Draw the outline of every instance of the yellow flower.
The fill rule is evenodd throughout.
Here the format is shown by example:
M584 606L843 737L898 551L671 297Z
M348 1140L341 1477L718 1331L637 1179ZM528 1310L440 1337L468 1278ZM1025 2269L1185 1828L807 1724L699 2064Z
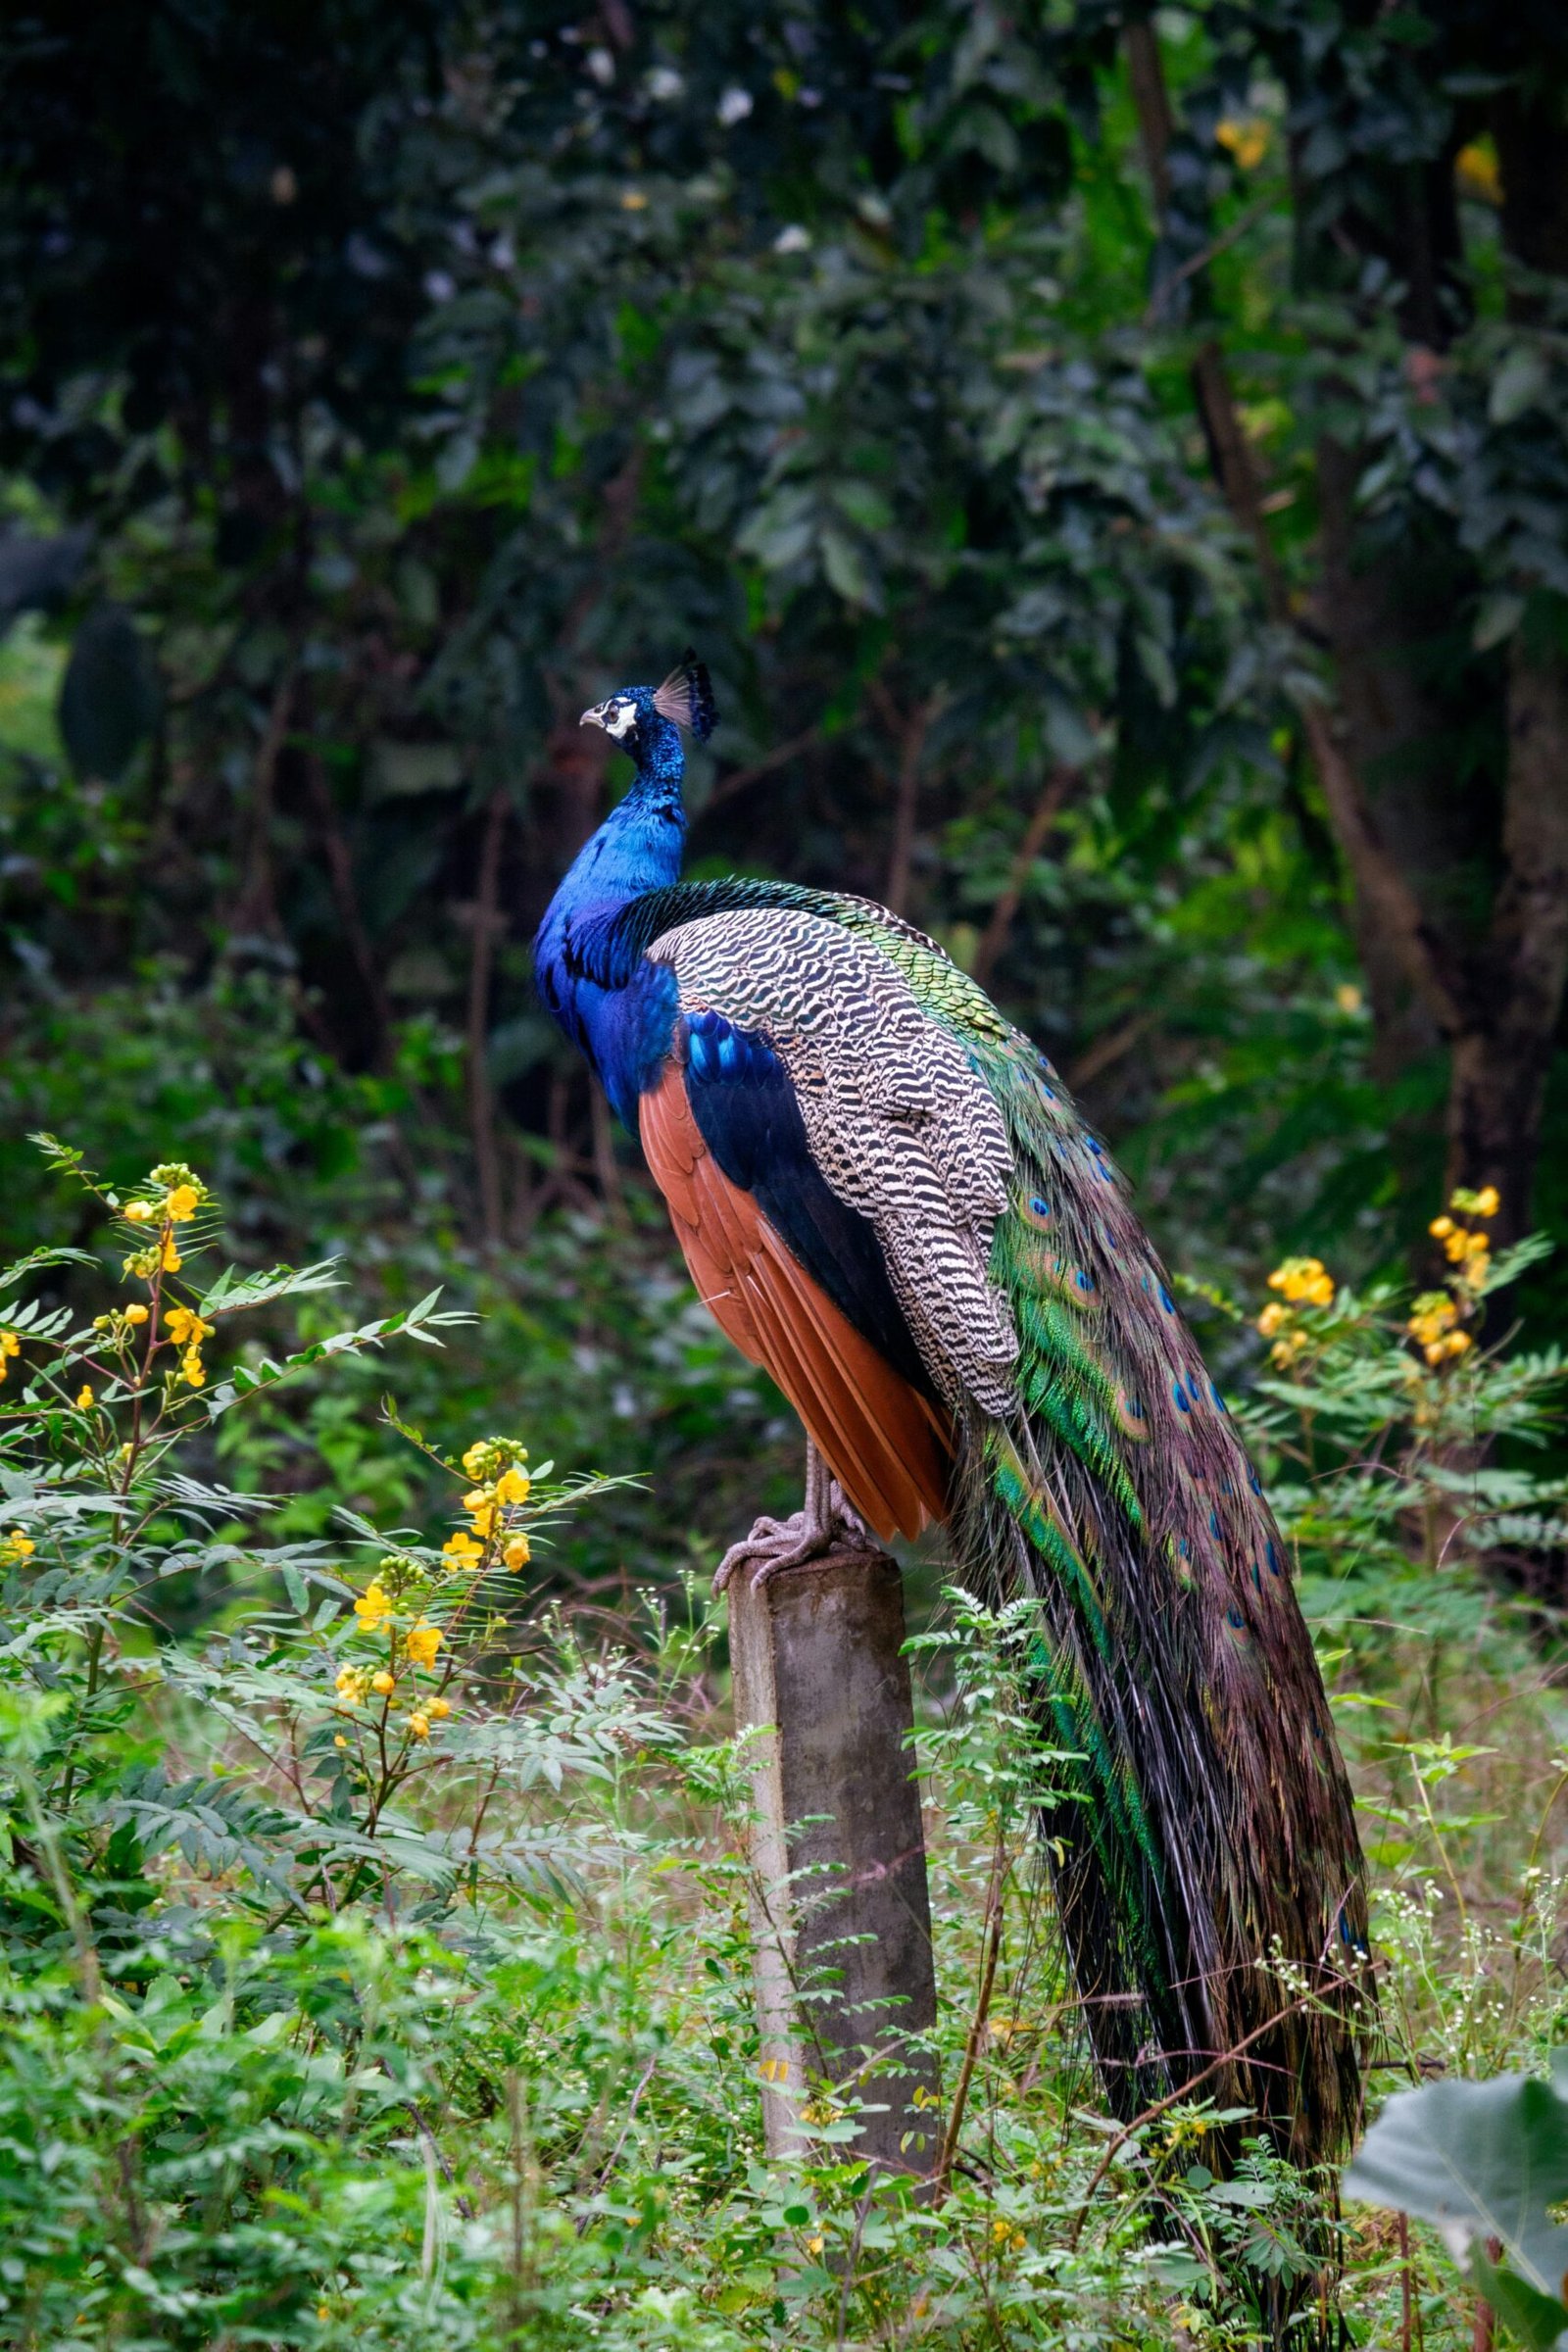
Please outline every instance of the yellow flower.
M152 1221L156 1212L153 1204L145 1200L133 1200L125 1204L122 1213L125 1220L134 1224L140 1224Z
M443 1638L440 1628L421 1621L409 1631L405 1642L407 1654L416 1666L428 1669L432 1664Z
M1486 1255L1490 1250L1489 1236L1475 1232L1469 1232L1465 1237L1465 1254L1468 1259Z
M10 1559L14 1561L25 1560L36 1551L36 1544L21 1528L13 1528L7 1539L7 1548Z
M348 1740L342 1734L334 1735L334 1747L340 1750L345 1750L348 1745Z
M507 1569L515 1571L527 1564L531 1557L531 1548L526 1535L516 1535L506 1544L503 1556Z
M1499 165L1495 149L1489 137L1470 142L1459 151L1454 161L1454 172L1461 193L1492 206L1498 206L1503 198Z
M1261 1336L1272 1339L1290 1319L1290 1310L1282 1302L1272 1301L1264 1307L1257 1320L1256 1328Z
M994 2239L1000 2242L1008 2238L1011 2232L1009 2224L1005 2219L998 2218L992 2223L992 2232Z
M0 1360L16 1356L20 1353L22 1342L19 1334L13 1330L0 1330Z
M172 1233L163 1241L160 1262L165 1272L178 1272L183 1262Z
M491 1487L476 1487L463 1496L463 1507L472 1513L476 1514L485 1511L493 1504L495 1497L495 1490Z
M389 1671L382 1669L370 1678L370 1689L377 1694L383 1696L389 1695L395 1689L395 1679Z
M494 1519L494 1505L484 1500L475 1508L471 1502L466 1503L471 1510L473 1535L482 1541L487 1540L491 1533Z
M1282 1291L1286 1299L1293 1304L1302 1303L1324 1306L1333 1305L1335 1285L1320 1259L1313 1257L1292 1257L1285 1260L1267 1278L1268 1287Z
M164 1202L164 1214L172 1221L188 1221L195 1215L200 1202L200 1195L192 1184L181 1184L171 1190Z
M364 1669L345 1667L335 1677L335 1688L343 1703L348 1706L357 1706L363 1702L366 1693L367 1680Z
M1474 1344L1472 1336L1461 1330L1455 1330L1448 1335L1445 1343L1445 1352L1451 1357L1457 1357L1468 1351Z
M502 1505L520 1505L527 1500L531 1488L531 1480L525 1471L514 1466L506 1471L496 1486L496 1498Z
M205 1339L214 1335L215 1327L202 1319L197 1311L176 1302L167 1309L166 1320L169 1336L178 1348L199 1347Z
M1456 1227L1444 1238L1445 1253L1450 1262L1458 1263L1464 1259L1471 1237L1464 1229Z
M1025 2249L1027 2241L1025 2235L1021 2232L1015 2232L1010 2239L1011 2249L1015 2252L1021 2252Z
M364 1594L354 1601L354 1610L361 1623L363 1630L373 1633L392 1612L392 1602L379 1583L372 1581Z
M460 1531L449 1538L442 1547L443 1553L453 1571L460 1571L470 1567L482 1557L484 1547L467 1531Z
M1428 1228L1430 1235L1441 1240L1451 1234L1454 1230L1453 1219L1445 1213L1431 1221Z
M649 198L643 191L633 188L629 188L622 193L620 200L621 209L631 212L636 212L648 208Z
M1487 1185L1475 1197L1473 1213L1486 1218L1491 1218L1496 1215L1500 1206L1500 1197L1495 1187Z
M146 1305L139 1302L134 1302L127 1305L122 1310L125 1321L129 1325L138 1327L148 1321L149 1311Z
M420 1740L426 1739L429 1734L429 1723L424 1713L416 1711L408 1718L408 1730L414 1738Z
M85 1410L91 1407L94 1401L94 1395L90 1385L83 1385L75 1398L76 1409Z
M808 2242L808 2251L814 2256L819 2256L824 2248L824 2238L820 2235L813 2235Z
M206 1376L199 1349L193 1346L183 1355L181 1361L181 1378L194 1389L204 1386Z
M489 1448L488 1442L476 1440L466 1450L462 1458L463 1467L470 1477L477 1478L481 1475Z
M1335 989L1335 1001L1338 1008L1347 1014L1354 1014L1360 1011L1364 1002L1361 989L1353 984L1342 983Z
M1214 135L1216 142L1230 152L1242 170L1252 171L1267 153L1269 139L1267 123L1257 119L1241 120L1226 118L1217 124Z
M429 1702L426 1711L431 1720L445 1720L451 1713L450 1703L443 1697L436 1697Z

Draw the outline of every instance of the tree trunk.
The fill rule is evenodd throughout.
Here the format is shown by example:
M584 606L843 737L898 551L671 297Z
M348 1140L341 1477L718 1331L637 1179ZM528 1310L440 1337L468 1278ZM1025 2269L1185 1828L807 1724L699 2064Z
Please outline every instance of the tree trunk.
M1508 685L1508 767L1503 838L1505 873L1495 899L1490 937L1480 957L1466 1024L1453 1038L1447 1139L1449 1184L1495 1185L1503 1202L1494 1230L1499 1242L1516 1239L1528 1227L1545 1084L1568 973L1568 666L1551 653L1540 655L1515 639Z

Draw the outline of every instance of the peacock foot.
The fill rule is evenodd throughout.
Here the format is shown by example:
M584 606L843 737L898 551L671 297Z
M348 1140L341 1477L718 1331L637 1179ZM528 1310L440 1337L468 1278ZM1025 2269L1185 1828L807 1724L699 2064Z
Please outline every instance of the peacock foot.
M747 1537L728 1547L711 1581L714 1596L724 1592L737 1571L752 1567L751 1588L755 1592L775 1576L790 1569L813 1567L846 1550L875 1549L875 1540L834 1482L828 1487L825 1507L813 1512L808 1504L783 1522L760 1516Z

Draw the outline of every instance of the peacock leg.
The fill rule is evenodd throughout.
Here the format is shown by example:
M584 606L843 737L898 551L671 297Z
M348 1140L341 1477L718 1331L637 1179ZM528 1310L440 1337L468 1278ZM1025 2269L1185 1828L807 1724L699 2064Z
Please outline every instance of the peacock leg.
M754 1592L783 1570L811 1565L840 1550L873 1548L868 1532L846 1498L813 1442L808 1437L804 1508L782 1523L767 1517L758 1518L748 1536L726 1550L711 1585L715 1595L723 1592L738 1569L755 1568L751 1581Z

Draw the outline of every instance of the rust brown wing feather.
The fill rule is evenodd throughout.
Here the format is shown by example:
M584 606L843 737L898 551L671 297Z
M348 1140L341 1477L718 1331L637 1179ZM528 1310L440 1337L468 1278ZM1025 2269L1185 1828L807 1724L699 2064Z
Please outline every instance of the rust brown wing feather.
M674 1230L699 1294L736 1348L769 1374L795 1408L856 1510L884 1541L899 1533L911 1537L948 1513L952 1448L935 1410L867 1342L799 1263L752 1197L730 1182L710 1153L690 1108L681 1067L671 1059L659 1086L642 1097L639 1133L650 1167L669 1208Z

